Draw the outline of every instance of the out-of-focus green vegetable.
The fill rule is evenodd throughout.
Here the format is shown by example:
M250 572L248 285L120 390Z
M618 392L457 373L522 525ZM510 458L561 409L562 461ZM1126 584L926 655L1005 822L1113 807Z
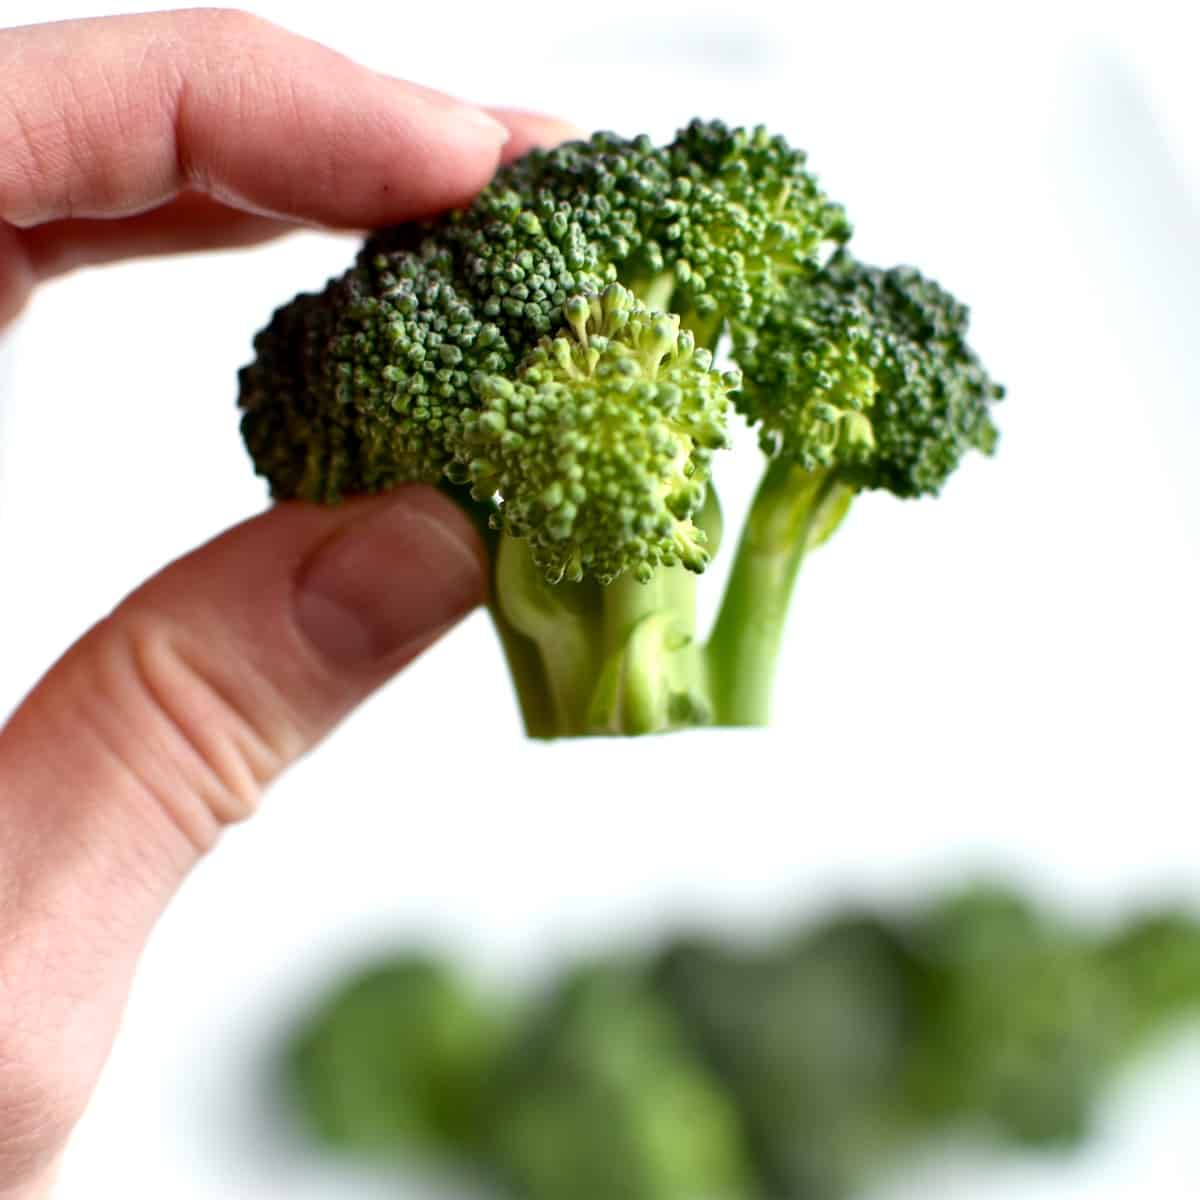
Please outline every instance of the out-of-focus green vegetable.
M1010 890L987 887L964 892L932 906L913 923L910 938L920 975L920 1020L909 1069L909 1099L915 1112L931 1125L972 1121L992 1122L1002 1135L1024 1143L1072 1142L1085 1134L1095 1100L1124 1047L1125 997L1106 972L1090 940L1058 923Z
M403 960L374 969L339 993L297 1039L292 1061L296 1095L315 1128L350 1150L432 1152L479 1167L516 1200L845 1200L923 1138L969 1129L1022 1145L1073 1144L1085 1135L1103 1086L1149 1037L1200 1008L1200 920L1169 909L1134 918L1110 934L1082 929L1055 917L1010 888L970 887L895 917L850 909L755 946L710 936L677 937L646 959L612 958L577 967L506 1021L495 1016L498 1005L474 994L448 969L427 960Z
M864 1182L899 1136L896 1080L904 1069L915 1016L908 955L894 930L866 914L847 914L776 946L752 953L701 941L676 942L659 958L656 975L660 988L682 1015L689 1032L735 1098L746 1122L765 1192L774 1197L839 1197Z
M1131 1049L1137 1049L1143 1040L1154 1035L1166 1025L1200 1008L1200 921L1190 914L1164 909L1140 915L1128 921L1101 949L1101 960L1113 974L1125 997Z
M640 971L617 966L602 966L581 971L568 979L532 1016L526 1034L514 1047L493 1088L490 1147L499 1173L515 1194L533 1200L611 1200L614 1196L628 1200L736 1200L751 1195L751 1173L738 1114L731 1097L712 1075L684 1033L676 1013L648 985Z
M381 1152L404 1150L461 1155L480 1141L483 1098L503 1045L501 1020L448 966L416 955L379 964L354 979L334 994L293 1044L289 1064L291 1077L313 1127L328 1141L356 1151Z

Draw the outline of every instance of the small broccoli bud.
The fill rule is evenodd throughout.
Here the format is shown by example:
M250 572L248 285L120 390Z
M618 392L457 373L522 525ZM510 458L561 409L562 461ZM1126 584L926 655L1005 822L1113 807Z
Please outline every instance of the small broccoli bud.
M811 279L795 278L787 301L776 306L759 328L735 328L735 354L746 376L740 406L749 419L758 423L764 452L790 461L808 471L837 467L841 481L858 488L882 488L906 497L937 493L970 448L990 453L997 439L989 408L1004 392L990 380L966 341L968 313L952 296L908 267L885 271L859 264L843 251Z
M660 252L649 240L660 199L671 186L664 154L644 138L627 141L612 134L598 134L587 142L572 142L549 151L537 150L503 169L468 210L450 217L444 231L461 264L461 271L484 318L497 322L514 341L529 345L561 325L563 305L572 294L597 293L621 274L662 269Z
M728 394L737 379L714 371L710 354L696 347L675 316L648 310L620 285L611 285L598 295L572 297L564 304L560 332L541 341L519 366L516 381L482 373L472 382L481 407L464 419L464 460L478 495L499 495L498 528L527 541L533 558L549 581L577 581L588 575L607 584L628 570L647 580L658 567L679 564L699 573L709 562L704 534L691 520L704 502L711 452L727 445Z
M808 471L866 461L876 447L870 415L880 384L873 369L883 354L879 336L862 304L817 296L809 298L804 314L790 320L786 341L776 325L763 331L742 330L737 351L751 382L743 405L748 415L760 422L760 444L770 457L785 455Z
M718 308L731 320L755 325L773 302L782 299L790 279L814 268L825 247L847 241L851 230L842 207L829 201L806 166L806 155L761 127L732 129L720 122L694 121L679 134L666 153L676 180L662 236L688 302L702 315Z

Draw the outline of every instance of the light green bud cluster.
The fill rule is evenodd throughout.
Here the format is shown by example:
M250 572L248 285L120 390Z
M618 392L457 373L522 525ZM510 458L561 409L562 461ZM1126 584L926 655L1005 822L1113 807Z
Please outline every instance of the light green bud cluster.
M574 296L563 307L563 331L540 342L518 367L515 379L482 373L473 380L479 407L465 418L463 467L478 496L499 496L495 523L504 533L527 540L534 561L549 581L578 580L587 574L605 583L627 571L648 580L657 567L677 564L700 572L708 562L705 534L692 521L704 501L712 451L728 444L729 393L740 384L737 374L714 371L710 352L697 346L674 315L648 310L626 288L613 284L599 296Z

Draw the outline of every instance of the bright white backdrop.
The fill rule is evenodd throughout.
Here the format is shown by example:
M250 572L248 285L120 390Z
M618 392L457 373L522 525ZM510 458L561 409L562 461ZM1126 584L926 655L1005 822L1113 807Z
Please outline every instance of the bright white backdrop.
M802 581L773 733L698 736L625 745L532 747L521 740L487 622L476 617L356 715L193 875L150 946L105 1082L68 1158L60 1196L308 1199L431 1194L316 1162L277 1121L261 1080L282 1019L371 947L434 938L489 975L527 972L615 936L645 936L689 913L741 925L817 908L844 894L899 898L978 867L1010 870L1062 903L1100 914L1159 893L1200 899L1195 832L1200 586L1200 387L1195 321L1200 283L1200 103L1175 5L641 5L274 3L245 5L383 69L482 100L558 110L582 125L665 136L694 113L770 124L806 147L825 185L850 208L864 258L918 263L972 303L976 345L1008 389L999 457L970 463L936 505L867 498ZM237 439L233 376L274 305L345 267L352 241L308 234L262 250L104 269L47 286L3 349L12 379L0 402L1 714L72 639L151 570L264 504ZM1180 1045L1113 1101L1106 1138L1080 1160L989 1163L971 1155L917 1169L888 1198L1194 1198L1200 1175L1192 1115L1200 1101L1200 1047ZM6 0L4 23L101 14L106 4ZM718 477L733 508L753 481L735 468Z

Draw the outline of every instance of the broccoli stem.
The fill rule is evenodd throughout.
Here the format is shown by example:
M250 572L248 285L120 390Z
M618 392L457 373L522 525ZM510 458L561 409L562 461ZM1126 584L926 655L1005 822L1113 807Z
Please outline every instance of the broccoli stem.
M651 309L671 311L668 306L677 285L676 276L674 270L667 270L649 278L634 280L630 287L646 307Z
M720 609L706 648L714 706L714 723L723 726L762 726L768 724L775 671L793 588L806 552L827 539L844 517L855 492L832 471L811 472L777 458L766 469L747 516Z
M586 731L591 692L604 660L602 588L595 582L548 584L535 565L523 541L503 535L495 540L492 615L512 672L513 681L530 737L578 736Z
M712 711L707 699L706 665L695 637L696 575L679 566L660 568L649 583L641 584L627 574L604 589L604 634L608 653L593 694L588 721L590 733L631 735L661 732L708 722Z
M543 739L597 735L631 735L660 732L708 722L712 707L707 701L707 664L694 636L696 576L679 567L663 568L645 585L626 575L608 586L592 582L547 584L533 565L526 546L518 539L503 537L498 541L495 597L489 609L506 657L528 736Z
M556 737L557 719L545 666L536 642L524 633L507 617L499 600L500 581L497 567L502 536L492 526L490 519L495 510L491 501L474 499L467 487L443 482L438 489L453 500L473 524L486 547L493 566L493 577L488 610L503 651L517 698L526 735L534 739Z
M775 671L794 585L805 556L835 530L847 512L855 490L830 471L808 471L777 458L767 466L747 517L719 612L707 644L696 640L696 575L679 566L659 569L647 584L626 573L607 586L591 581L551 584L542 577L522 540L502 535L492 541L496 569L491 614L504 651L528 736L541 739L602 735L640 735L704 725L742 727L768 724ZM700 521L714 546L719 534L719 508L713 489Z
M712 722L706 652L695 636L697 576L680 565L660 568L646 584L627 573L606 586L593 581L546 583L521 539L491 534L495 565L491 614L508 663L528 735L537 738L658 733ZM712 490L698 519L714 550L720 533L720 507Z
M526 734L531 738L547 739L558 736L558 720L544 663L538 646L532 639L519 632L505 617L494 597L488 608L507 663L510 678L516 694Z

